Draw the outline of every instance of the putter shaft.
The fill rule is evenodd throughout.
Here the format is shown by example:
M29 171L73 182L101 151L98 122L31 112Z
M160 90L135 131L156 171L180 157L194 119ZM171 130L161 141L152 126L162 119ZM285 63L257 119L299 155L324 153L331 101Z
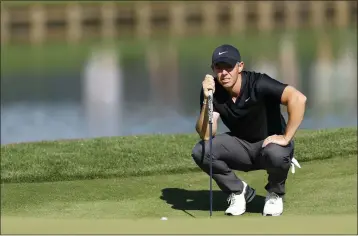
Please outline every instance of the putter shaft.
M210 164L210 218L212 215L213 195L212 188L212 132L213 114L213 92L214 91L210 90L210 94L208 98L208 107L209 125L209 133L210 137L209 142L209 146Z

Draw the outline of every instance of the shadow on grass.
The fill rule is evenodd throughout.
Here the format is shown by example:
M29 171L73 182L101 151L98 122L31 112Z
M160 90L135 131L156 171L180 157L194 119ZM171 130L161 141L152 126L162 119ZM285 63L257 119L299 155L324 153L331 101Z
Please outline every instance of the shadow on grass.
M185 210L191 210L208 211L209 213L210 207L209 203L210 199L209 190L188 190L177 188L166 188L162 190L162 194L160 199L164 200L169 204L171 204L173 209L182 210L193 217L195 217ZM220 191L213 191L213 211L224 211L227 209L228 205L227 201L228 195ZM265 197L260 195L256 195L254 199L249 203L247 204L247 208L246 212L253 213L262 213L263 210Z

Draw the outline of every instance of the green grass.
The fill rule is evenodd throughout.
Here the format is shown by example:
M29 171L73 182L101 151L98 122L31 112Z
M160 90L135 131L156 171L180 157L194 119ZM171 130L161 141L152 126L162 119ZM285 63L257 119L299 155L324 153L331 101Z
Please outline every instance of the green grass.
M343 215L338 217L332 216L293 216L274 218L249 218L245 217L237 218L224 217L212 219L170 219L166 221L160 221L159 219L123 220L118 220L114 219L108 220L75 220L71 219L63 220L6 217L1 219L2 227L2 233L7 234L111 234L152 234L156 235L161 234L214 234L218 235L229 234L241 235L246 234L261 234L259 235L270 234L274 235L281 234L321 234L325 235L330 234L356 234L357 230L356 224L357 220L356 216L352 215Z
M257 197L248 206L246 215L239 217L224 217L223 212L226 208L226 195L220 192L214 182L214 192L213 219L209 219L209 177L200 171L193 163L190 156L191 149L198 139L197 135L163 135L102 138L85 140L65 140L54 142L6 145L1 147L1 164L2 170L1 199L2 233L42 233L47 234L102 233L154 233L197 233L276 234L280 233L311 234L352 234L357 232L357 128L313 131L298 131L296 142L296 156L302 166L295 174L289 173L287 184L284 213L282 217L266 218L261 216L267 175L264 171L237 174L257 190ZM160 221L163 216L168 217L168 221Z
M82 140L65 140L61 141L13 144L1 146L1 182L26 182L55 181L102 178L139 176L164 174L183 173L200 170L194 164L190 156L191 150L198 139L197 134L180 134L176 135L150 135L123 137L101 138ZM344 158L349 155L355 155L357 151L357 142L356 129L342 129L315 131L301 131L297 134L296 143L296 157L301 162L334 158Z

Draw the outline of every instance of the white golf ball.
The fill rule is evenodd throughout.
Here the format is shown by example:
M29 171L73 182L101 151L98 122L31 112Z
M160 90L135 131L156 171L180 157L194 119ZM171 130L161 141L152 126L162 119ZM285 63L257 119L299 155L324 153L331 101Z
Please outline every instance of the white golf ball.
M161 220L167 220L167 217L162 217Z

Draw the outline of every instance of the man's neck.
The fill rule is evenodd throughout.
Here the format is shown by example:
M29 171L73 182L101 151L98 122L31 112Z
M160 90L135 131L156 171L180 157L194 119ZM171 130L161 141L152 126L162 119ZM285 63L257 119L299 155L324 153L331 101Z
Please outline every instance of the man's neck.
M232 98L235 98L239 96L241 89L242 78L241 73L238 77L238 78L236 82L228 91Z

